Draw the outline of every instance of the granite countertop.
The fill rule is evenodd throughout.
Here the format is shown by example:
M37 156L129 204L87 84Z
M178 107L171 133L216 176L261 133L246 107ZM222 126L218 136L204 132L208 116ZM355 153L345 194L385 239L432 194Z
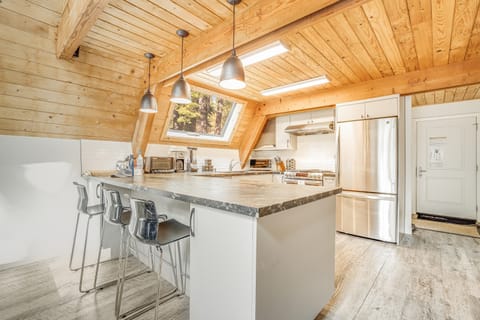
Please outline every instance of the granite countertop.
M340 193L342 188L336 187L323 187L296 185L259 181L227 179L222 177L202 176L180 173L172 174L153 174L135 177L115 178L103 176L83 176L88 179L93 179L108 184L137 191L153 191L162 196L169 198L259 218L271 214L295 207Z

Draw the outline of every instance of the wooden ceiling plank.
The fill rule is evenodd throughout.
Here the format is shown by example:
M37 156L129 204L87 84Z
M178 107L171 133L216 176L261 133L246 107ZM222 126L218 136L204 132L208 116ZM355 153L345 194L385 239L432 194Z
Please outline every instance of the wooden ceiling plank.
M176 16L164 8L153 3L149 1L141 0L125 0L133 5L147 12L153 16L158 20L161 20L167 26L172 26L175 30L179 28L184 29L189 31L193 37L199 34L202 30L193 24L191 20L187 19L187 16L183 17ZM200 12L199 12L199 16L205 18ZM193 16L191 13L188 17Z
M56 54L58 58L71 59L74 53L80 45L87 34L95 23L97 19L107 4L109 0L68 0L60 22L58 26L58 34L56 46Z
M191 14L199 16L203 19L211 26L215 26L223 22L224 19L218 16L207 8L206 8L200 3L196 1L188 0L173 0L171 1L182 8L186 11L191 13ZM243 9L239 7L239 13Z
M407 71L414 71L419 69L419 64L415 46L414 38L409 16L408 7L406 0L398 0L394 1L384 0L383 3L390 22L395 39Z
M418 57L420 69L425 69L433 66L433 45L432 17L431 0L407 0L410 17L416 50Z
M449 88L445 90L444 103L448 103L453 102L455 93L455 88Z
M449 57L453 26L453 20L455 9L455 1L447 0L437 0L432 2L433 37L433 63L435 66L440 65L444 65L448 63Z
M128 86L135 88L139 88L143 86L140 82L138 78L133 77L97 66L76 62L71 62L57 59L54 53L50 53L43 51L27 47L8 41L0 41L0 53L7 56L20 58L39 65L43 65L62 70L68 71L94 79L97 79L108 82L112 82Z
M137 43L143 48L151 48L150 51L154 51L158 53L159 56L165 55L168 50L169 52L172 48L167 47L161 42L154 42L147 39L143 37L131 32L128 30L112 25L106 21L102 21L101 18L97 20L97 22L95 26L104 30L114 30L113 34L120 36L125 39L127 39L133 43Z
M0 1L0 7L7 9L14 12L31 18L38 21L46 23L51 26L57 27L60 20L60 15L53 11L25 0L14 0L8 1Z
M431 91L429 92L425 92L426 103L427 105L431 105L435 104L435 93Z
M420 70L407 73L345 86L326 90L315 90L312 94L308 95L303 94L289 97L277 98L267 100L264 105L260 107L257 114L270 116L311 109L325 107L339 103L370 98L392 94L410 95L420 92L425 92L463 85L480 83L480 59L473 59L458 63L435 67L425 70Z
M412 107L416 107L419 106L418 97L417 99L418 94L414 94L416 95L412 95L411 98L412 103Z
M436 104L440 104L444 103L445 95L445 90L441 89L443 90L438 90L434 91L434 103Z
M85 107L69 105L59 103L37 100L33 100L29 98L23 97L0 95L0 105L9 107L13 107L24 110L29 110L41 112L52 112L57 114L73 116L79 116L86 113ZM115 110L111 110L107 111L93 108L89 108L88 111L89 116L96 118L114 121L121 123L132 123L135 119L135 115L127 115L119 113Z
M393 75L393 71L378 41L374 32L370 26L370 24L362 8L360 7L350 9L344 14L350 26L354 31L357 38L359 38L368 53L382 75L383 77Z
M466 59L470 59L475 58L480 56L480 10L479 10L476 18L475 23L467 50L466 57Z
M467 88L466 86L460 86L462 87L457 87L455 91L454 97L454 101L463 101Z
M464 100L470 100L475 99L476 94L479 89L480 86L477 84L475 85L473 85L467 86L467 88L466 92L464 96Z
M36 20L30 18L26 16L6 9L0 6L0 20L2 24L7 25L13 28L29 33L34 33L36 36L51 40L56 38L56 28L51 26L46 23Z
M290 40L295 42L297 48L301 51L303 51L303 54L313 61L319 66L321 70L325 71L325 75L327 75L331 81L337 85L341 85L351 83L351 82L347 77L328 61L328 59L317 49L315 47L304 35L300 33L295 33Z
M164 42L168 42L168 46L173 46L177 45L178 41L178 37L170 32L169 32L134 15L135 12L131 13L122 9L115 7L109 4L104 11L105 15L111 16L128 24L137 27L131 31L133 32L138 31L143 34L151 33L161 38Z
M480 87L477 91L475 96L474 99L480 99Z
M13 57L6 55L2 55L0 58L2 69L7 70L20 72L36 76L40 76L44 78L68 82L86 87L98 89L108 92L122 94L122 95L138 97L139 93L139 89L129 86L122 85L120 84L91 77L86 77L73 72L45 65L15 57Z
M453 28L450 51L449 63L459 62L465 59L466 52L470 39L479 8L480 0L456 0L454 21Z
M43 0L27 0L28 2L36 5L54 12L59 16L63 13L64 7L66 0L51 0L47 1Z
M90 32L89 36L84 39L84 45L95 49L100 50L114 54L120 57L124 57L126 61L132 61L140 59L144 56L142 55L138 55L138 51L133 52L122 47L118 47L119 43L117 42L114 44L110 43L111 41L101 35L94 33Z
M149 0L153 3L179 18L186 21L193 26L198 29L204 31L212 27L212 25L207 22L203 19L202 20L202 15L193 14L183 8L170 0Z
M129 54L136 57L140 57L146 52L144 48L139 48L136 44L134 48L130 44L123 43L123 40L113 39L110 37L103 34L106 31L93 27L89 33L88 38L94 39L116 47L121 48L123 52L129 52Z
M149 30L147 31L140 27L135 24L136 21L125 21L116 16L114 16L106 12L104 12L99 19L108 23L118 28L121 28L130 32L151 42L160 43L171 50L178 48L178 40L174 43L169 40L153 30Z
M402 56L395 40L395 37L388 17L384 8L382 0L372 0L372 1L365 3L362 7L373 31L375 34L383 50L385 55L391 66L394 74L400 74L405 72L406 68Z
M372 79L380 78L382 75L375 64L370 56L361 42L358 38L343 14L338 14L328 19L327 21L332 29L336 32L337 36L342 40L345 45L351 52L355 53L355 55L367 71Z
M116 112L130 115L135 114L136 102L133 106L133 101L131 102L111 100L105 101L89 97L52 91L44 89L34 88L17 84L8 83L4 82L0 82L0 94L5 95L27 97L33 100L45 101L84 107L89 108L97 108L101 110L106 110L115 106Z
M177 27L164 20L159 18L124 0L115 0L110 2L110 4L107 8L113 7L122 11L127 15L133 16L141 20L148 26L146 30L148 32L154 32L159 29L162 30L162 35L169 38L172 43L178 40L176 34ZM108 14L113 10L107 10Z
M355 55L348 46L345 45L345 44L332 27L328 21L323 21L314 26L315 30L332 49L345 63L355 74L361 81L371 80L372 78L368 72L365 68L357 59Z
M120 53L114 52L105 48L93 45L85 40L83 45L80 48L80 52L90 54L96 56L98 56L109 59L128 66L136 68L145 68L145 57L138 57L134 58L130 56L124 56Z
M417 95L416 93L417 99L419 103L418 105L426 105L427 103L425 95L425 93L418 93Z
M26 47L37 49L51 53L55 53L55 46L54 42L48 39L36 36L28 32L23 31L9 26L2 23L4 21L0 21L0 39L8 41L13 43L17 43L22 45Z
M313 1L291 0L278 0L274 2L267 0L259 0L246 10L240 11L236 18L236 46L241 46L254 41L257 46L263 42L256 40L267 37L262 39L264 41L270 37L273 37L271 41L278 40L280 31L287 32L282 27L286 25L292 26L292 23L297 26L295 22L332 4L338 2L338 0L319 0ZM231 50L231 40L232 30L231 19L228 19L207 31L189 43L185 50L184 59L185 71L223 55L228 54ZM152 78L154 82L159 82L164 81L178 74L179 55L168 55L161 63L164 68L155 73ZM347 4L352 5L351 0ZM348 5L342 3L342 7ZM303 22L305 25L310 23Z

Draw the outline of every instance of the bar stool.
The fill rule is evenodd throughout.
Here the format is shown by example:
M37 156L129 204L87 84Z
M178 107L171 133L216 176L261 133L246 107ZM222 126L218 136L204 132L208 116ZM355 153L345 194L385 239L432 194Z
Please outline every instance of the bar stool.
M78 194L77 213L76 222L72 246L69 264L70 271L74 271L81 270L79 288L80 293L88 293L91 289L83 290L83 280L84 274L86 253L87 247L90 222L93 217L100 217L101 224L103 222L102 215L104 212L104 208L103 204L88 206L88 195L87 190L85 186L76 182L73 182L77 189ZM82 262L80 268L73 268L72 263L75 250L79 221L81 214L87 216L88 218L86 226L85 237L83 249Z
M127 227L130 222L131 213L131 209L122 205L120 193L115 190L103 189L104 210L103 215L103 221L115 226L120 226L120 242L119 246L121 254L124 250L125 243L126 241L125 232ZM98 274L100 265L101 252L103 245L105 229L105 223L102 224L100 243L99 246L95 274L93 289L99 290L117 283L118 279L97 285ZM127 276L127 279L138 276L151 270L147 269ZM119 258L119 263L121 262ZM153 262L152 267L153 269Z
M137 199L131 198L131 210L132 214L130 223L128 229L131 239L135 239L148 246L151 251L154 247L159 253L158 273L158 283L156 300L142 305L131 310L123 314L120 314L121 303L125 278L125 272L127 265L127 260L122 258L122 269L117 288L118 302L115 312L117 319L127 317L130 319L155 308L155 315L154 320L158 319L158 305L175 297L185 294L186 278L186 272L182 272L181 251L180 240L190 237L190 228L174 219L167 220L166 215L157 215L154 201ZM163 248L167 246L169 248L175 285L174 289L162 296L160 291L161 287L161 270L163 254ZM176 257L174 262L170 245L176 245L178 260ZM179 269L181 290L179 290L178 281L177 266ZM187 259L185 260L185 271ZM178 267L176 262L178 261Z

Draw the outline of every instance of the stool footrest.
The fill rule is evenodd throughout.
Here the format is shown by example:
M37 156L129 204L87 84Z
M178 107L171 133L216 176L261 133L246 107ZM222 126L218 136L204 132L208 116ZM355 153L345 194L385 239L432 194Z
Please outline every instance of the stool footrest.
M151 310L156 307L156 300L153 300L126 312L120 315L120 318L125 320L129 320L137 317ZM176 297L178 297L182 295L177 288L175 288L170 291L161 297L160 296L160 301L158 305L160 305Z

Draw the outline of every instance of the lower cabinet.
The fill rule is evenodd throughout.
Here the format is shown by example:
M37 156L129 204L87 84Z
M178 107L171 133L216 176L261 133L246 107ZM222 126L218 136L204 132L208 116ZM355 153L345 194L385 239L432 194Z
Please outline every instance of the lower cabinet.
M255 254L255 218L235 213L231 213L201 206L191 205L194 212L192 218L192 229L190 257L190 320L216 319L245 320L255 319Z

